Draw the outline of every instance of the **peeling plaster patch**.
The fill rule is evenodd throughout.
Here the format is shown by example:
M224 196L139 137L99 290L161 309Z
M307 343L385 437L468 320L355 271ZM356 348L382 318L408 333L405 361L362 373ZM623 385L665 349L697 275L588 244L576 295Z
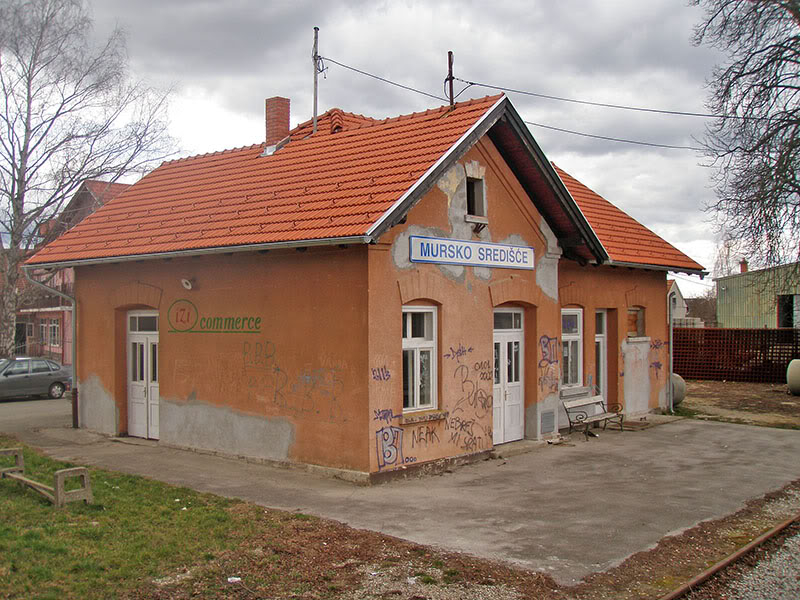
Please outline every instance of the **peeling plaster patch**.
M199 402L185 403L160 398L160 439L164 442L179 446L222 452L228 454L272 460L284 461L288 460L289 450L295 438L294 426L285 418L272 418L246 415L228 408L218 407Z
M409 256L409 244L408 237L413 236L444 237L448 237L446 233L434 228L424 228L413 224L397 237L392 247L392 255L395 266L400 269L416 268L417 264L411 262ZM436 264L435 266L447 277L459 282L463 281L465 273L465 266L457 265Z
M464 167L459 164L454 164L444 176L447 180L447 185L438 185L448 196L448 217L451 229L451 238L455 239L468 240L472 239L472 224L466 221L464 217L467 213L467 179ZM484 193L488 195L488 190L484 189Z
M562 252L558 244L556 237L547 223L544 218L540 218L539 227L540 231L545 238L547 245L545 256L539 258L536 264L536 278L537 284L544 293L554 301L558 302L558 265Z
M443 191L448 198L448 204L449 206L451 197L454 196L459 185L465 179L464 170L461 165L456 163L449 168L445 173L440 176L436 183L437 187Z
M439 237L446 237L446 233L436 228L427 228L415 225L410 225L404 232L397 236L392 247L392 253L393 261L396 267L402 269L408 269L417 266L410 261L409 252L409 236L416 236Z
M621 347L624 369L624 405L626 415L632 416L649 412L649 404L651 388L649 359L650 343L650 338L634 338L633 340L627 339L622 342Z
M486 167L481 165L478 161L470 161L465 164L465 169L466 177L477 179L485 179Z
M78 381L79 397L78 405L80 427L105 434L114 435L119 433L117 429L119 415L114 398L104 387L98 375L91 375L86 381Z

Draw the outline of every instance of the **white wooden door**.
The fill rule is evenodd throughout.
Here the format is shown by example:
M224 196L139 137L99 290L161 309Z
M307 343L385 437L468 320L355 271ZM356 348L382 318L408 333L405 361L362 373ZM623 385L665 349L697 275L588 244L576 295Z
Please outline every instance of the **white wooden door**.
M129 326L127 340L128 388L128 432L130 436L154 439L159 439L158 333L157 328L157 315L140 311L129 313Z
M495 311L494 347L493 428L493 444L499 444L522 439L524 435L524 332L522 322L522 311L506 309Z

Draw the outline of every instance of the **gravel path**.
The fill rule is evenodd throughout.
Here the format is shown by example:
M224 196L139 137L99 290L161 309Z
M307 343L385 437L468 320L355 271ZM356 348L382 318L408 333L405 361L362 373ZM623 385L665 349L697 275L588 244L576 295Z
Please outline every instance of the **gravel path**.
M729 600L749 600L757 598L776 600L797 600L800 596L800 531L783 540L782 546L769 554L747 573L737 581L732 581L729 586L730 591Z
M752 554L720 573L688 596L688 600L709 600L713 599L738 600L798 600L800 596L800 522L795 522L785 533L766 543Z

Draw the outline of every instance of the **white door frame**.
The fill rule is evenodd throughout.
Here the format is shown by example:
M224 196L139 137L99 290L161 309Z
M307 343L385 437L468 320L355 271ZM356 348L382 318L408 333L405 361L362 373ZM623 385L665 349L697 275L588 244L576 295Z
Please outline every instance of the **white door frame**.
M126 343L128 418L128 436L159 439L159 367L158 360L159 336L157 324L158 318L158 311L135 310L127 312L126 325L127 332ZM153 330L138 331L138 317L156 318L156 327L144 328Z
M596 312L596 324L599 316L602 320L602 333L598 333L596 327L595 334L596 373L600 373L600 385L595 381L592 383L598 388L597 393L601 394L607 403L608 400L608 321L606 309L598 309ZM600 351L598 357L597 348L598 342L600 345Z
M510 326L493 330L493 444L499 444L522 439L524 434L524 311L518 308L495 309L493 317L497 314L508 314L511 321Z

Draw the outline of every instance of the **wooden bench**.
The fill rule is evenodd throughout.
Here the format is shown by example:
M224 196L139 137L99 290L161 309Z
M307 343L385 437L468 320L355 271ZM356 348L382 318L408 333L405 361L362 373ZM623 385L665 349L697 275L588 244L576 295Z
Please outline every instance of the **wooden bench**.
M590 425L602 423L604 431L609 422L618 425L622 432L624 416L621 405L612 404L607 405L601 395L579 397L562 401L569 423L569 434L574 429L579 429L582 425L587 441L590 435Z
M14 466L0 469L0 478L6 478L14 480L27 486L45 497L58 508L63 507L68 502L84 500L87 504L93 502L93 497L88 469L84 467L76 467L58 470L54 474L54 486L50 487L27 478L24 475L24 457L21 448L11 448L7 449L0 449L0 456L13 456L15 460ZM76 490L65 491L65 480L70 477L80 477L82 486Z

